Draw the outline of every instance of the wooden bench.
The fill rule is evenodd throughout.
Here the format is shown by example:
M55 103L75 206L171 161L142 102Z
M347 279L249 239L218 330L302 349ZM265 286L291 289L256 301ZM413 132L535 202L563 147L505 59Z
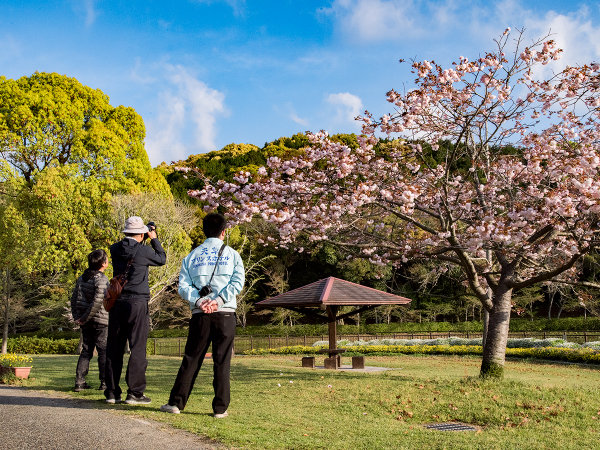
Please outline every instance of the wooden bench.
M302 357L302 367L315 368L315 358L314 356L311 356L307 357Z
M364 356L353 356L352 359L352 368L355 369L363 369L365 368L364 361Z
M340 354L344 352L344 349L337 349L333 352L333 355L326 358L324 365L326 369L337 369L341 367L341 361ZM352 356L352 369L365 369L364 360L364 356ZM315 356L307 356L302 358L302 367L311 368L315 368ZM317 353L324 353L328 354L330 350L321 350Z

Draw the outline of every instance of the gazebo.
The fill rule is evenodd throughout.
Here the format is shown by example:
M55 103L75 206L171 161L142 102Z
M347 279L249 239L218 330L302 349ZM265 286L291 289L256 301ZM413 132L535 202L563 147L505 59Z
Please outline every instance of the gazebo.
M329 277L259 302L255 305L262 308L273 308L280 307L325 318L328 322L329 348L323 352L329 354L325 361L325 367L337 369L340 365L340 359L339 354L346 350L337 349L337 335L336 324L338 320L355 315L376 306L394 304L408 304L412 300L407 298L388 293L333 277ZM339 310L341 306L355 306L354 310L338 315ZM364 359L353 359L353 368L364 364ZM326 317L315 312L314 308L326 309ZM314 357L312 363L314 367Z

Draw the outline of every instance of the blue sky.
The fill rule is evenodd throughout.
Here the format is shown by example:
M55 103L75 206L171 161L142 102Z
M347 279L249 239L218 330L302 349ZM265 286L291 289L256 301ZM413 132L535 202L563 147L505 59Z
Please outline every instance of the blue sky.
M529 36L536 37L551 31L566 55L560 64L600 60L600 3L596 1L370 0L143 0L109 1L94 0L12 1L0 0L0 74L13 79L39 71L63 73L107 94L113 105L132 106L143 118L147 128L146 149L153 165L221 148L228 143L250 143L261 146L266 142L302 131L358 132L360 127L352 118L367 109L377 116L390 111L384 97L387 90L408 88L413 78L407 64L398 64L398 59L433 59L445 65L463 55L471 59L493 47L492 39L500 35L506 27L526 29Z

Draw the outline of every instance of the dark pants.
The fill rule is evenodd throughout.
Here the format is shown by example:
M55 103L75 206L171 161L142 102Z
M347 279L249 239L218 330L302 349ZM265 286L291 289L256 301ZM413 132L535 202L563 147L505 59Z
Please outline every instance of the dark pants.
M210 314L197 313L192 315L189 324L189 329L184 356L169 398L169 404L177 406L180 410L184 409L192 390L197 376L209 347L212 341L212 353L214 374L213 385L215 395L212 403L213 413L222 413L226 411L230 402L230 365L234 340L236 320L234 312L218 312Z
M123 358L127 341L129 341L130 355L126 373L127 393L137 396L141 396L146 388L146 379L145 372L147 367L146 346L149 329L149 322L148 305L146 299L127 298L118 300L110 311L109 316L106 370L106 387L105 394L107 398L112 394L116 398L120 397L122 390L119 384L123 365Z
M105 379L106 352L108 328L106 325L98 324L94 322L89 322L81 326L82 340L82 346L76 369L76 379L75 383L79 385L84 383L89 370L89 363L93 356L94 349L96 348L98 353L98 359L99 377L101 384Z

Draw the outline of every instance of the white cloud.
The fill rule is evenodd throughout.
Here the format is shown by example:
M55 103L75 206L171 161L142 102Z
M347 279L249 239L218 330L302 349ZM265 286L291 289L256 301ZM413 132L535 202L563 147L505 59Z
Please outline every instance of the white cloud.
M308 120L300 117L293 111L291 111L290 114L290 118L296 123L303 126L307 127L310 125L309 124Z
M147 128L146 149L151 162L154 166L163 161L169 162L179 160L185 158L187 149L182 140L182 130L186 121L186 106L184 100L171 92L162 92L159 96L160 111L156 119L147 124Z
M407 0L335 0L329 8L321 9L321 12L334 15L337 19L337 24L345 33L356 37L361 40L368 41L374 41L396 39L415 27L416 11L413 1Z
M96 19L97 15L97 13L95 7L95 1L97 0L84 0L83 4L85 11L85 25L89 27L89 26L93 25Z
M350 93L346 92L342 93L330 94L326 97L326 101L335 108L335 121L339 123L356 123L355 118L362 112L363 104L359 97Z
M559 48L564 50L563 56L559 62L560 66L590 63L588 62L600 60L600 27L594 26L589 17L589 11L586 6L566 15L549 11L545 16L538 18L532 17L525 21L525 27L528 31L528 35L538 37L550 32L550 37L556 41Z
M479 31L482 36L495 36L499 35L498 24L512 27L514 31L521 29L525 30L522 46L528 45L550 33L549 38L554 39L559 47L564 51L560 60L549 64L536 70L536 75L540 77L548 77L552 71L559 71L567 65L585 64L594 61L600 60L600 27L594 25L588 7L584 5L567 13L560 14L552 10L547 11L543 14L537 13L516 0L505 0L495 3L493 10L487 11L487 15L481 15L478 23Z
M83 17L85 26L90 27L94 24L96 20L98 15L98 11L96 9L96 4L97 0L71 0L72 10L78 15Z
M299 116L298 115L295 110L293 106L289 103L286 106L287 114L290 119L294 122L302 126L307 127L309 126L309 121L306 119Z
M534 7L535 3L518 0L500 0L491 2L463 0L334 0L329 8L320 8L319 12L333 17L335 27L348 39L363 42L388 42L424 41L442 38L446 41L456 42L456 46L471 48L477 47L482 51L493 46L491 39L499 37L504 28L525 29L529 38L537 38L551 31L556 34L552 36L564 50L571 55L569 63L588 61L600 53L600 33L590 17L597 17L597 11L592 15L588 6L572 3L571 12L559 13L550 9L550 5L542 12Z
M217 90L212 89L189 73L185 67L179 65L175 66L167 64L164 68L164 79L160 81L161 86L167 85L158 95L157 102L158 115L147 123L147 131L146 147L150 160L154 164L164 161L171 161L185 158L188 154L200 153L216 149L217 117L228 114L224 104L224 94Z

